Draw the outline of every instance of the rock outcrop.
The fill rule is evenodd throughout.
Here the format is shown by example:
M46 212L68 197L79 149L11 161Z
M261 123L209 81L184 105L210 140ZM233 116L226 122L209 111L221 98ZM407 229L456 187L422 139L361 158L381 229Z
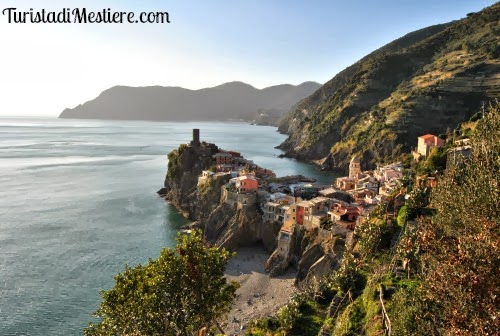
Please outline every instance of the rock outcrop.
M198 178L204 170L210 169L214 164L212 156L218 152L219 148L215 144L202 143L198 145L183 145L169 154L168 172L165 180L164 187L158 193L169 201L187 218L197 222L194 226L203 229L205 239L209 242L235 251L239 247L261 244L270 252L276 248L276 238L280 228L278 223L263 222L259 208L255 204L238 206L224 202L222 198L222 187L229 180L229 175L216 176L201 185L198 184Z
M202 228L204 239L209 243L235 251L240 247L253 246L259 244L272 254L266 264L267 271L273 276L283 274L291 265L296 266L298 270L297 283L303 287L337 268L345 245L346 233L329 231L321 229L307 230L302 226L297 226L290 238L290 243L284 251L278 247L278 237L281 227L280 222L263 220L262 212L258 202L245 204L241 202L228 201L227 195L228 191L224 187L230 178L230 174L214 174L206 179L198 179L203 171L212 168L214 164L212 156L220 150L215 144L200 143L195 141L188 145L183 145L169 154L168 173L163 187L158 193L167 199L186 217L194 221L188 228Z
M280 229L280 225L275 222L264 222L260 213L255 205L242 207L222 203L212 212L204 223L205 237L208 241L231 250L235 250L239 247L249 246L253 246L257 244L262 244L268 252L272 252L276 247L276 238Z
M339 266L345 250L352 248L352 231L344 229L334 231L318 228L311 230L307 230L301 226L295 228L291 236L289 248L286 252L277 248L266 262L266 270L273 276L277 276L283 274L289 266L296 265L297 271L296 281L297 285L304 288L314 284L326 275L337 269Z
M199 146L187 145L183 144L176 150L172 151L169 155L168 172L164 184L164 188L158 192L163 196L183 214L187 218L193 220L197 220L208 216L212 209L213 205L213 199L220 200L220 188L210 188L209 193L204 195L200 195L197 190L198 178L201 174L203 170L207 170L213 165L212 156L217 153L218 149L216 145L202 142Z

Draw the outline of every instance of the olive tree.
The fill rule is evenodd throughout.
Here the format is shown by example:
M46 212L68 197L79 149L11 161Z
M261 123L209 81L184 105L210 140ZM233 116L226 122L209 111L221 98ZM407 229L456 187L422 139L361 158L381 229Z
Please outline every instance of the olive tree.
M471 157L465 160L462 165L449 167L432 196L431 203L438 213L430 220L422 221L419 232L419 242L423 252L421 256L422 267L421 282L421 308L417 317L420 330L419 334L490 335L497 334L500 327L500 278L498 274L500 259L498 251L500 243L500 108L497 104L484 113L471 140L472 152Z
M103 300L94 315L102 319L97 323L92 323L85 330L85 335L191 335L203 327L209 327L217 324L217 319L229 311L234 300L238 284L234 282L228 283L224 275L226 264L232 254L224 249L206 246L200 231L195 231L191 234L178 236L176 249L163 249L158 259L149 261L146 265L139 265L133 268L126 266L124 272L116 275L114 288L101 292Z

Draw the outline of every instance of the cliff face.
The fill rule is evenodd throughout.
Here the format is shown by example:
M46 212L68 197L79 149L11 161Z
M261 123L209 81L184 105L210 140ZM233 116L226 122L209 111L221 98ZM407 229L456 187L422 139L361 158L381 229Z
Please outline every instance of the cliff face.
M261 244L265 247L267 251L272 252L276 246L276 238L280 229L280 225L276 223L271 223L263 221L260 213L255 206L243 207L238 208L226 203L221 203L209 216L203 225L205 232L205 238L210 242L214 243L218 246L224 247L235 251L238 247L251 246Z
M276 243L276 238L280 228L278 224L263 222L261 214L256 205L241 206L231 205L223 201L220 188L229 180L228 176L217 177L198 185L198 178L203 170L207 170L213 166L212 155L218 152L218 147L212 144L202 143L198 146L183 145L169 154L168 172L164 183L165 187L158 192L171 202L185 217L198 222L197 226L202 228L206 240L217 245L233 250L243 246L249 246L262 243L268 251L274 250Z
M214 163L212 157L220 149L212 144L202 143L198 145L183 145L169 154L168 172L165 181L165 187L158 192L169 200L186 217L195 221L194 226L202 229L204 239L211 243L234 251L245 246L263 245L267 251L271 252L275 251L271 256L266 267L272 276L282 274L289 266L297 266L298 271L297 282L302 285L310 283L338 266L344 246L345 232L332 235L330 231L322 230L306 230L300 227L294 232L288 254L285 259L277 250L278 236L281 226L279 222L263 220L259 204L244 204L240 202L228 201L227 192L221 188L229 181L229 175L218 175L206 180L197 180L203 171L211 168Z
M205 217L211 212L212 202L209 201L209 196L218 200L220 197L220 188L210 188L210 194L200 195L197 190L198 178L201 174L203 170L209 169L212 165L212 155L218 152L218 147L212 144L202 143L199 146L181 145L178 149L171 152L168 156L168 172L164 184L165 188L158 192L167 198L187 219L196 220Z
M348 230L340 229L335 232L318 228L311 230L307 230L302 227L297 227L292 234L288 252L284 253L278 249L275 250L266 263L266 269L273 276L279 275L285 272L290 265L296 265L297 269L296 284L304 288L310 285L314 285L317 281L338 268L343 257L345 250L352 248L353 233Z
M353 154L358 154L362 159L365 168L372 168L376 162L395 160L415 146L418 136L428 133L439 135L455 128L461 122L468 120L484 103L500 97L500 68L498 40L500 5L496 4L467 18L446 24L429 27L409 34L375 51L340 73L309 97L303 100L288 112L279 127L280 132L289 134L289 138L280 146L290 156L306 160L315 160L326 168L345 171Z

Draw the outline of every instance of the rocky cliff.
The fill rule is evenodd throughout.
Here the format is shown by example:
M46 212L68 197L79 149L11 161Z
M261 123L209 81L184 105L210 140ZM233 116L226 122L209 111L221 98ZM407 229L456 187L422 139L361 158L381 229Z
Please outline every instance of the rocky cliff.
M500 49L498 44L500 5L496 4L478 13L471 14L466 18L449 23L430 27L411 33L375 51L336 75L320 89L290 110L284 118L279 128L281 132L289 134L289 138L280 146L290 156L319 163L326 168L346 171L349 158L356 153L362 158L363 168L372 168L376 162L396 160L416 146L418 136L429 133L438 135L454 129L461 122L468 120L483 104L500 97Z
M199 184L198 179L203 170L207 170L213 167L214 163L212 157L220 149L214 144L202 143L198 146L183 145L169 154L168 172L163 187L158 193L167 198L185 217L197 222L193 225L203 229L205 239L211 243L225 247L231 250L235 250L239 247L261 244L269 251L275 250L276 239L280 226L276 224L263 222L260 210L256 205L241 206L231 205L223 201L220 188L228 181L229 176L223 176L212 178L203 183Z
M272 252L276 246L276 238L280 229L280 225L276 223L263 222L261 214L255 206L239 207L225 203L221 203L209 216L204 223L205 237L208 241L231 250L235 250L240 247L262 244L268 252Z
M353 232L349 230L341 229L336 230L335 232L318 228L311 230L307 230L300 226L293 231L291 236L290 249L284 254L279 249L275 250L266 263L266 270L273 276L279 275L283 273L293 264L297 269L296 284L302 287L306 287L313 284L325 276L338 268L343 257L344 251L352 246L353 242Z
M163 196L183 214L187 218L193 220L208 217L214 206L212 199L220 199L220 188L209 188L205 194L199 194L197 186L199 177L203 171L213 167L212 156L218 152L218 148L216 145L203 142L198 146L187 145L183 144L177 149L168 154L168 171L164 183L164 187L158 193Z
M204 180L197 179L203 171L213 168L214 164L212 156L220 150L215 144L202 143L198 145L192 144L188 145L183 145L169 154L168 172L162 189L158 193L167 199L186 217L194 221L191 227L203 229L204 238L211 243L235 251L240 247L262 245L270 253L274 251L268 261L267 269L271 275L280 275L290 266L298 267L297 283L303 286L312 282L337 267L344 248L347 232L333 232L320 229L310 230L298 228L294 232L288 255L284 258L277 249L277 240L281 226L279 222L263 220L262 213L258 202L254 204L242 204L238 202L226 202L226 196L223 187L229 180L229 175L215 175L211 178Z

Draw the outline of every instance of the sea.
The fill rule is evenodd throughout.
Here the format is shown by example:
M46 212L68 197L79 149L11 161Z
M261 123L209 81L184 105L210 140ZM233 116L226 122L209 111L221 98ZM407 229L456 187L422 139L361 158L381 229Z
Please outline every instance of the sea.
M332 183L332 173L321 172L311 165L277 156L283 152L274 148L286 138L273 127L251 125L240 122L189 122L185 123L132 121L75 120L51 118L14 118L0 117L0 335L81 335L89 322L97 320L92 316L101 300L100 291L111 288L114 283L114 275L123 270L126 264L133 266L158 256L163 247L173 247L178 229L188 222L172 206L157 196L156 191L162 187L167 169L167 154L181 144L190 142L193 128L199 128L201 140L217 144L221 148L238 151L261 166L274 170L279 176L297 174L314 177L321 183Z

